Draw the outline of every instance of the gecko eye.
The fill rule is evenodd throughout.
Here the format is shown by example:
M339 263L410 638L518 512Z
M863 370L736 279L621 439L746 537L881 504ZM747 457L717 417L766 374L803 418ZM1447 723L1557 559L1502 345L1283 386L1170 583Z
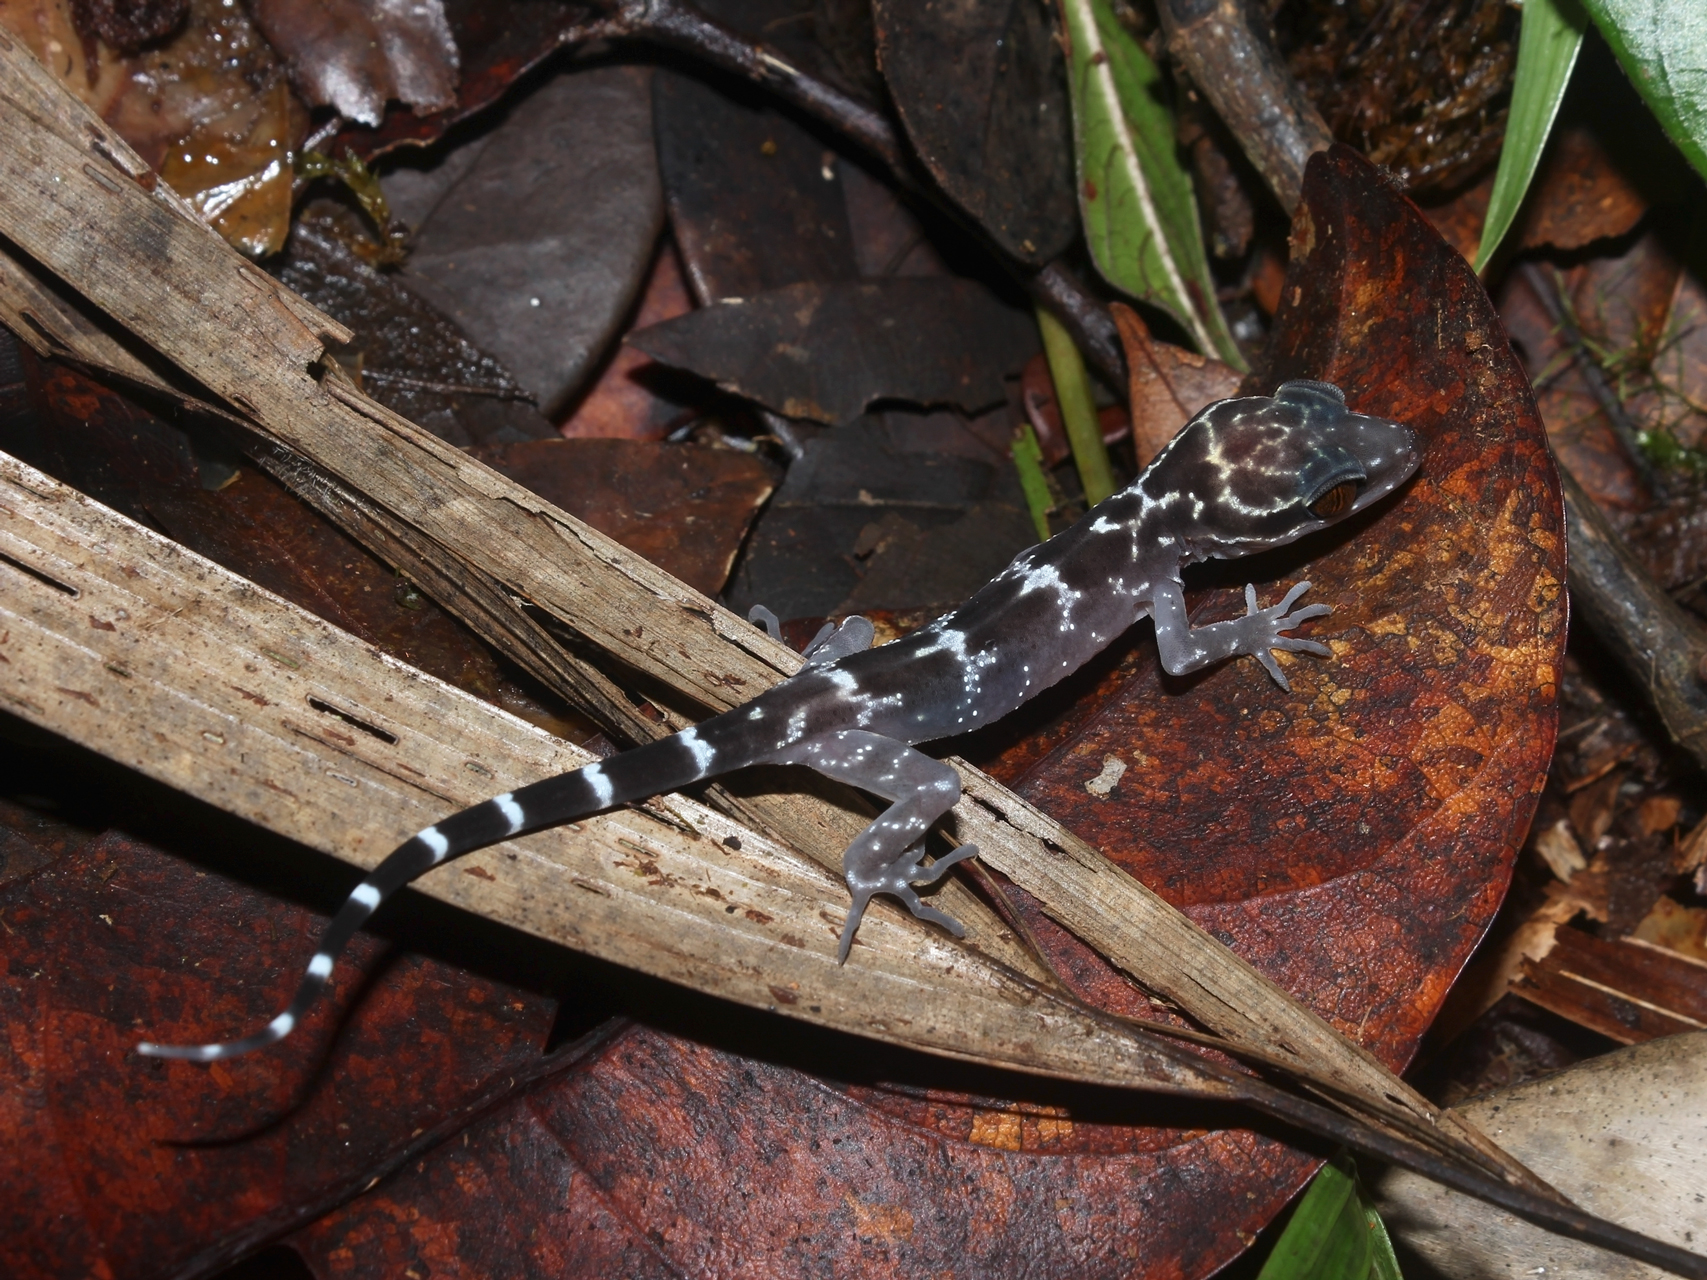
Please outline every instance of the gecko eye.
M1354 502L1361 485L1356 479L1346 479L1334 485L1307 505L1310 512L1319 519L1330 519L1346 512Z

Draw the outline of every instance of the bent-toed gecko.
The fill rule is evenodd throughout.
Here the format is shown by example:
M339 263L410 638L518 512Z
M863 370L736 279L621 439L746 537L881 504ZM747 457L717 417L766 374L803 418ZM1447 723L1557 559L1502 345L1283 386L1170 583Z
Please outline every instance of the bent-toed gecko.
M140 1044L142 1055L208 1061L246 1053L287 1036L324 987L348 939L387 896L449 859L507 839L758 764L799 764L882 797L890 806L846 848L843 867L853 902L840 937L838 962L845 961L867 903L877 892L893 895L920 917L962 935L959 923L920 900L913 886L932 883L977 848L965 845L923 867L924 835L961 796L957 773L915 746L984 727L1064 678L1145 615L1153 617L1161 664L1176 676L1237 655L1255 656L1283 689L1290 687L1271 650L1330 654L1326 645L1282 634L1330 609L1318 604L1291 611L1310 583L1298 583L1271 607L1259 609L1255 587L1246 585L1247 615L1198 627L1187 622L1181 567L1207 558L1235 558L1287 543L1370 506L1406 481L1421 460L1417 436L1402 424L1350 412L1336 386L1292 380L1267 396L1222 400L1193 417L1130 486L1098 505L1068 530L1024 552L962 606L901 640L873 649L871 624L855 617L808 648L806 668L745 704L670 737L494 798L431 825L404 842L359 885L327 928L291 1004L262 1030L241 1040L194 1046Z

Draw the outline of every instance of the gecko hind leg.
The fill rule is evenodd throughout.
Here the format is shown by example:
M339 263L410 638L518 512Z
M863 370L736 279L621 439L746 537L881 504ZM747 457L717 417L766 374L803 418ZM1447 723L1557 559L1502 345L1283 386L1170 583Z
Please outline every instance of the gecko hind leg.
M962 937L965 929L951 917L921 901L913 886L934 883L953 865L977 854L976 846L963 845L924 868L924 838L933 824L958 801L961 789L956 770L897 740L862 730L842 730L794 745L776 762L800 764L893 802L848 847L843 857L844 875L853 900L840 940L838 962L845 961L870 898L884 892L902 901L918 917L935 923Z

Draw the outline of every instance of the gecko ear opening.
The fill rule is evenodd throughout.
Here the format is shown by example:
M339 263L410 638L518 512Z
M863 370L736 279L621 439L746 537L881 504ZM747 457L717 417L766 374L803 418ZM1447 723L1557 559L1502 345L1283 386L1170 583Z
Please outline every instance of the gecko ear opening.
M1305 410L1324 410L1336 414L1344 411L1346 404L1344 393L1334 384L1311 380L1290 380L1279 385L1274 393L1273 400L1290 404Z

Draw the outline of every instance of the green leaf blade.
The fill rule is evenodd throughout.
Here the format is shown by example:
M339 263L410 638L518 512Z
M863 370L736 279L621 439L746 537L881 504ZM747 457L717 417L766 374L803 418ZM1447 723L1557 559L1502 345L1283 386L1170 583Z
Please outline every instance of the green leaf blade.
M1257 1280L1402 1280L1386 1229L1358 1181L1349 1157L1343 1153L1323 1166L1299 1202Z
M1162 74L1137 43L1119 26L1105 0L1060 0L1068 42L1081 215L1092 256L1103 276L1126 293L1164 309L1182 324L1204 354L1213 354L1241 369L1246 367L1217 304L1190 180L1175 151L1173 121L1162 101Z
M1484 271L1515 218L1541 159L1588 25L1588 17L1578 0L1527 0L1523 7L1518 56L1504 143L1474 266L1477 273Z
M1707 6L1696 0L1583 0L1588 12L1636 88L1667 133L1698 173L1707 178Z

